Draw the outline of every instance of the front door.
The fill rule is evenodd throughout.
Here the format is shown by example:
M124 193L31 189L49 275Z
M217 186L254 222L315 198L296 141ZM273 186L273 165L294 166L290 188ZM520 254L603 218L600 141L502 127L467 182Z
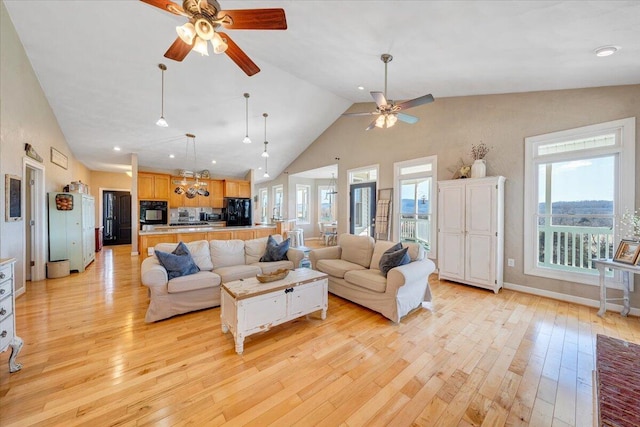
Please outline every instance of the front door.
M118 245L131 243L131 197L129 192L119 191L103 191L103 222L104 226L103 233L103 245Z
M350 233L356 235L366 235L374 237L375 233L376 189L376 182L367 182L369 183L350 184Z

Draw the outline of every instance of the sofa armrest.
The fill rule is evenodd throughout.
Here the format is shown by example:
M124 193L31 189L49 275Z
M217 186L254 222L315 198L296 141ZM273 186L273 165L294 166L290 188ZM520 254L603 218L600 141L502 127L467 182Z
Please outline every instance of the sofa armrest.
M141 267L141 283L149 288L162 287L166 288L168 281L168 274L166 270L155 257L148 257L143 260Z
M287 252L287 259L293 262L294 268L295 269L300 267L301 262L304 257L304 253L302 250L295 248L290 248Z
M314 249L310 251L309 258L311 264L311 268L314 269L318 260L325 259L341 259L341 247L337 246L330 246L330 247Z
M425 300L430 300L430 293L428 285L428 281L429 275L435 271L435 264L429 259L421 259L389 270L387 277L387 287L386 292L396 294L401 287L407 284L418 283L423 283L426 285L425 296Z

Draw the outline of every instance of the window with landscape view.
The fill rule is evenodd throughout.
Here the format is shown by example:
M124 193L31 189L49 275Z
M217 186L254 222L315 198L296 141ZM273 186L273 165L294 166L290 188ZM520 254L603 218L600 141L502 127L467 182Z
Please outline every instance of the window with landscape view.
M297 223L302 224L306 224L310 223L310 186L308 185L296 184L296 215Z
M634 210L635 142L635 127L633 118L525 139L525 273L581 283L597 284L597 271L592 263L592 258L612 258L618 242L622 236L618 235L617 222L625 209Z

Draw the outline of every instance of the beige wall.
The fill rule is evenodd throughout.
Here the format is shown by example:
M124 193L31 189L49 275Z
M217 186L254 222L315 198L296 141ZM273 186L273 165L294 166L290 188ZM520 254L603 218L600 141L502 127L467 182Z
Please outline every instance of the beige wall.
M630 117L640 117L640 85L496 95L444 98L438 99L432 104L415 108L409 111L421 119L416 125L408 125L400 122L392 129L363 131L371 119L367 117L341 117L331 126L297 159L287 167L287 173L292 174L336 163L333 158L339 157L338 188L338 219L340 232L346 232L348 223L347 188L347 170L368 165L380 164L379 188L393 187L393 162L433 155L438 155L438 180L451 179L452 173L448 170L462 158L470 164L469 152L472 145L481 141L493 147L487 157L487 175L502 175L506 176L505 258L515 258L516 268L505 267L505 282L531 287L535 291L547 291L596 300L599 296L597 287L535 277L523 274L524 141L525 137ZM640 308L640 280L631 299L633 307ZM640 206L640 173L636 173L636 206ZM373 104L357 104L350 111L371 111ZM636 172L640 170L640 149L636 148ZM636 147L640 139L640 129L636 130Z
M91 185L90 171L74 158L59 127L56 119L41 88L8 15L5 5L0 3L0 99L0 173L4 182L4 174L23 175L24 144L29 142L43 159L45 182L45 191L59 191L70 182L79 180ZM11 222L4 222L5 210L4 191L0 191L0 257L13 257L17 259L16 268L16 287L21 293L24 282L25 221ZM68 168L64 169L50 162L50 150L52 146L68 157ZM46 205L46 197L37 199L36 203Z
M95 221L96 226L102 225L102 191L104 190L131 191L132 183L132 178L125 173L114 173L98 171L91 171L91 184L90 191L96 202L95 205L96 206Z

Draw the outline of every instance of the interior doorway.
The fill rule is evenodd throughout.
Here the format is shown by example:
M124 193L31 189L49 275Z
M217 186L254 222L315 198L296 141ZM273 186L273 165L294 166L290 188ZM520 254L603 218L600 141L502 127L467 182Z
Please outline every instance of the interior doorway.
M103 211L102 215L103 225L103 243L105 246L110 245L116 245L131 244L131 231L132 226L131 217L131 194L127 191L119 191L103 190Z
M44 180L45 176L45 168L43 164L24 156L23 161L24 192L25 216L23 232L23 247L24 271L23 276L25 281L35 281L44 280L46 276L45 270L46 264L46 219L46 197Z
M376 182L366 182L368 183L350 184L350 233L356 235L367 235L373 237L375 236L376 193Z

